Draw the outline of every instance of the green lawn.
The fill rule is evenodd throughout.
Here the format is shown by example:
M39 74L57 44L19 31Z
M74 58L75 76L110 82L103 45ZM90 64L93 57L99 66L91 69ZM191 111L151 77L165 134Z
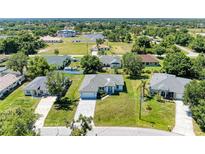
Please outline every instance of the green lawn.
M72 40L75 39L80 39L77 37L75 38L66 38L62 39L65 41L62 43L58 43L48 44L48 47L45 47L47 48L40 50L44 52L38 53L40 54L52 55L54 54L54 50L57 49L59 50L59 54L62 55L67 55L71 54L76 55L84 55L90 53L90 48L94 45L96 44L94 43L88 43L88 46L86 42L72 43Z
M65 126L67 122L68 123L69 123L73 120L75 112L77 107L75 103L73 105L69 106L70 105L66 106L69 108L64 108L60 109L57 107L58 105L56 102L52 107L52 108L49 113L45 121L45 126ZM67 97L72 99L73 100L77 101L79 99L80 95L78 91L79 87L84 76L82 75L66 75L69 76L72 81L72 83L68 90L66 94Z
M201 130L201 129L198 124L197 124L195 120L193 120L193 126L195 134L195 135L200 136L205 136L205 132Z
M33 98L29 96L24 96L23 89L27 83L24 84L18 88L5 98L2 100L0 100L0 111L5 111L3 110L11 109L17 107L23 107L28 108L35 109L40 99L36 98Z
M142 111L142 117L143 118L139 119L139 90L140 80L132 80L125 78L126 86L127 88L127 92L123 92L118 95L114 95L107 98L106 99L97 101L95 114L94 119L95 125L98 126L122 126L139 127L158 128L156 129L169 130L174 126L175 112L175 104L166 102L167 103L160 103L158 102L154 99L147 101L143 104ZM149 107L153 110L147 110L147 107L149 103Z

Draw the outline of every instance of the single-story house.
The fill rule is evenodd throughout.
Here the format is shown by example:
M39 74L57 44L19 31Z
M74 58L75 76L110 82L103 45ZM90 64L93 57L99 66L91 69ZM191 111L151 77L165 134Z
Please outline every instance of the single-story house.
M100 61L101 62L102 62L105 67L117 68L121 68L121 58L118 56L103 55L99 57Z
M40 39L47 43L61 43L64 41L62 39L58 37L44 36L45 37L41 37Z
M40 76L42 77L37 77L24 88L24 94L27 96L45 96L49 95L48 89L46 84L47 80L48 79L44 76Z
M110 50L110 47L106 45L101 44L101 45L96 46L98 45L94 45L91 49L91 51L106 51Z
M95 33L97 34L87 34L83 36L88 39L90 39L87 41L96 42L97 39L103 39L101 40L105 39L105 36L104 35L100 33Z
M154 56L150 54L143 54L138 56L142 57L141 58L143 65L148 66L159 66L160 64L159 65L159 60Z
M0 77L0 98L3 98L4 96L5 95L12 91L13 89L19 85L23 84L22 83L25 79L25 77L24 76L17 73L10 73L8 74L7 74L3 76Z
M150 92L153 96L154 93L158 93L163 97L169 99L179 99L179 100L183 99L184 91L185 86L191 81L190 79L178 77L174 75L163 73L154 73L151 79L150 84Z
M80 98L83 99L96 99L99 92L101 90L108 94L114 94L114 93L123 91L124 84L124 80L122 75L108 74L93 74L91 75L85 75L84 79L81 85L79 90L80 92Z
M70 63L72 58L69 56L43 56L47 61L49 65L54 65L58 68L56 69L64 69L64 67L65 67Z
M77 33L76 32L75 30L61 30L57 32L57 36L60 37L65 37L63 38L71 37L75 37Z

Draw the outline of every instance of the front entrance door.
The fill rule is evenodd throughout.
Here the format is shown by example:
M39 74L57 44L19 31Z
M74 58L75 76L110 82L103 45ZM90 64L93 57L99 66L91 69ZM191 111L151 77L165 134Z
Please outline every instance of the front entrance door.
M109 86L108 89L108 93L111 94L112 92L112 87Z

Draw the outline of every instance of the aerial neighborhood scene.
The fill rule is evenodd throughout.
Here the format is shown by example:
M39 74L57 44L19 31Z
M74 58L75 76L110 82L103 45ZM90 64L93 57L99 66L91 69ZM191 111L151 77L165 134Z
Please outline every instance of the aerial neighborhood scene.
M197 19L133 18L89 18L52 18L12 19L0 18L0 136L205 136L205 19Z

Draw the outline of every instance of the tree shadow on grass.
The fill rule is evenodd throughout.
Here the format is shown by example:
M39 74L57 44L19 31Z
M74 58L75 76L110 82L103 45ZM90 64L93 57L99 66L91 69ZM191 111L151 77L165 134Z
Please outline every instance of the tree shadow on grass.
M64 98L60 98L60 99L56 101L54 105L55 105L55 109L60 110L66 110L64 111L72 110L73 106L76 104L77 100L73 100L68 98L69 97L62 97Z

